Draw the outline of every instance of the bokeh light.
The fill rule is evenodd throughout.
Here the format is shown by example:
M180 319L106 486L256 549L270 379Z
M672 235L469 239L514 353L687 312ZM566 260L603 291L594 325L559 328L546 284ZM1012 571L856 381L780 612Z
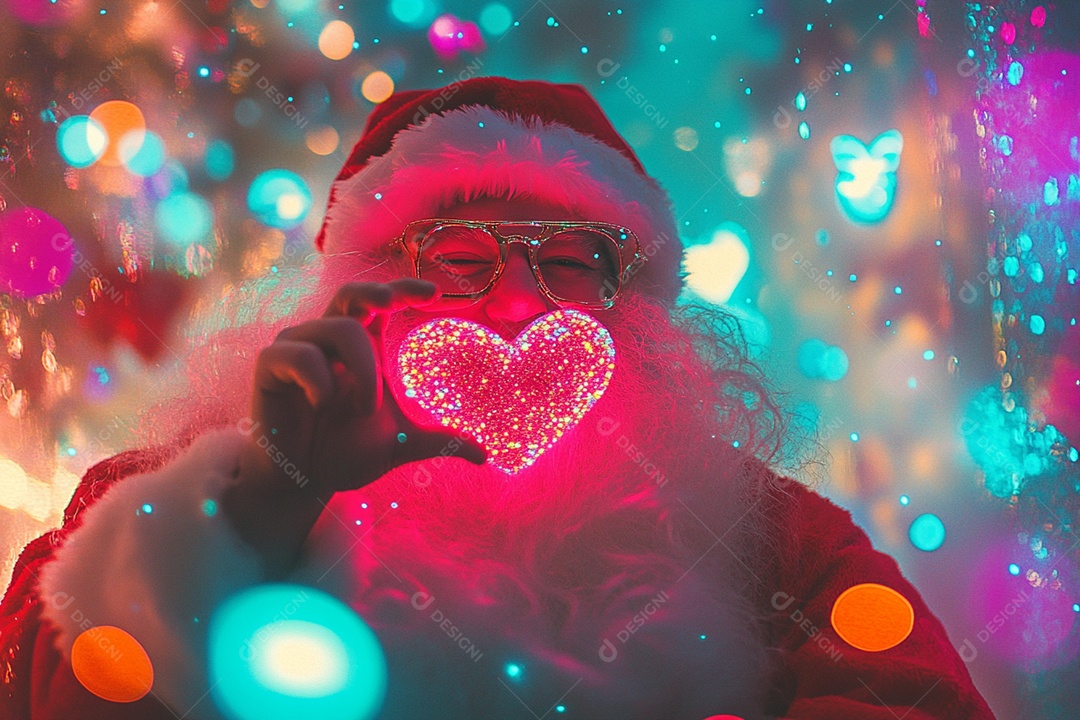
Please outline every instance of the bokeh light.
M266 225L281 229L288 229L299 225L307 215L313 203L311 194L304 180L298 174L282 169L274 169L264 172L255 178L250 187L247 198L248 206L253 215Z
M126 703L137 701L151 691L154 678L154 670L151 660L138 640L122 629L114 626L97 626L84 631L75 639L71 652L71 667L76 678L89 692L108 701Z
M130 132L120 139L118 151L121 161L130 172L141 177L148 177L159 171L165 162L166 154L164 143L160 135L151 131L143 132Z
M1007 498L1022 491L1025 486L1036 479L1056 471L1052 448L1056 445L1067 446L1067 439L1050 423L1040 429L1031 421L1028 407L1016 402L1015 397L1002 403L999 387L989 384L970 401L958 429L963 437L969 452L984 474L984 485L996 497Z
M205 159L205 166L208 177L216 181L224 181L230 177L235 167L235 154L232 147L227 141L219 139L207 144Z
M437 11L435 3L430 0L390 0L389 7L389 12L394 19L410 27L422 27L431 22Z
M339 636L325 626L301 620L288 620L275 623L273 636L252 647L252 672L257 682L266 687L291 695L330 695L340 691L348 682L347 668L348 662L347 652Z
M479 17L480 26L484 31L490 35L501 35L511 28L513 21L513 15L507 6L498 2L493 2L488 4L483 8Z
M697 295L710 302L720 304L728 301L749 267L750 263L749 242L745 230L733 223L725 223L715 231L708 243L689 247L685 250L684 265L687 272L686 286Z
M317 0L276 0L275 4L280 8L282 12L290 16L302 14L314 10L317 5Z
M689 152L695 150L699 143L699 139L697 131L691 127L680 127L675 130L673 134L675 145L681 150Z
M1046 324L1044 319L1041 315L1035 314L1030 317L1029 324L1031 331L1034 335L1041 335L1045 332Z
M920 550L928 553L941 548L946 536L945 526L938 516L931 513L926 513L916 518L912 523L909 529L909 537L913 545Z
M190 186L190 180L187 172L182 163L169 157L165 162L160 170L151 177L148 184L150 193L154 198L159 200L167 198L174 194L187 191Z
M60 522L70 494L79 483L80 477L61 468L57 468L53 476L40 479L29 474L16 462L0 454L0 507L24 513L36 521L51 524ZM26 391L21 389L12 394L12 399L25 398ZM5 382L0 375L0 398L11 388L4 388ZM73 449L68 446L67 450L70 456ZM9 408L15 407L9 400Z
M141 145L146 128L145 120L140 109L132 103L120 100L105 101L90 113L90 117L99 123L104 130L107 138L107 145L100 159L101 164L112 166L122 166L122 159L120 155L120 140L131 134L132 138L129 142L129 152L137 152Z
M233 110L234 118L239 125L248 128L253 127L258 123L262 116L262 110L258 103L252 98L243 98L236 103Z
M909 636L914 626L914 611L909 601L894 589L876 583L865 583L848 588L836 600L832 609L830 621L837 634L852 647L869 652L880 652L897 646Z
M834 137L830 144L833 159L837 169L836 194L841 208L850 219L863 223L876 223L885 218L891 210L896 190L896 172L899 167L903 143L901 134L896 130L889 130L877 137L868 146L856 137L845 135Z
M25 298L54 292L68 280L73 264L74 242L61 222L42 210L27 207L9 210L0 215L0 292L6 292Z
M342 20L333 20L326 24L319 36L318 45L320 52L330 60L340 60L346 58L352 53L355 40L355 34L352 26Z
M388 74L382 71L374 71L365 77L362 84L361 91L364 98L373 103L381 103L388 99L393 93L394 89L394 82Z
M731 138L725 141L723 149L726 173L734 179L736 192L745 197L754 197L761 193L764 177L768 172L773 159L769 143L760 137L756 138Z
M18 509L26 503L29 493L29 479L24 469L16 462L7 458L0 456L0 507L11 509Z
M308 131L305 137L305 143L309 150L318 155L330 155L337 149L340 139L337 130L330 126L320 126Z
M313 210L288 231L262 223L291 223L305 204L302 191L273 194L253 215L245 201L256 174L283 166L303 177L318 202L340 164L374 105L404 86L448 89L421 114L438 110L465 77L506 75L584 84L674 203L678 252L690 247L684 301L719 302L778 386L815 409L804 425L833 452L831 497L861 519L875 546L896 549L903 572L925 584L969 586L990 535L1008 535L1012 551L985 571L1011 589L977 618L962 597L938 610L945 627L971 639L1018 597L1025 601L984 647L1025 646L1024 634L1044 632L1035 593L1079 601L1077 562L1064 522L1075 517L1080 431L1080 353L1061 343L1076 323L1075 291L1080 279L1074 240L1080 209L1076 103L1080 74L1071 4L967 4L963 23L945 23L934 3L916 3L956 57L941 67L938 42L914 43L912 15L827 1L813 12L785 12L782 3L673 3L578 13L501 1L385 0L353 4L310 0L208 0L193 14L160 2L91 4L85 0L0 0L11 33L0 163L0 216L31 204L44 208L77 235L71 275L50 297L25 297L55 284L28 285L41 260L0 258L0 408L12 422L0 455L32 457L26 445L59 433L80 469L125 441L95 442L94 418L122 416L147 378L111 346L132 339L113 328L173 327L164 311L135 300L165 279L207 274L206 289L252 280L252 303L283 292L273 317L295 310L298 294L288 287L319 226ZM887 158L873 153L876 135L901 128L909 145L890 212L874 227L857 227L861 202L878 214L891 188ZM0 475L23 522L67 492L26 475ZM133 102L147 127L116 137L88 113L105 102ZM835 169L829 141L841 132L857 139L865 154L852 159L850 178ZM993 707L1010 691L985 679L1004 669L982 661L968 666ZM724 220L740 220L754 237L724 248L707 247ZM952 409L967 400L977 377L987 393L958 433ZM439 15L446 15L445 56L428 47L427 33ZM473 57L462 49L471 20L489 47ZM746 434L717 435L724 447L756 445ZM12 560L24 535L13 524L6 553ZM1031 669L1039 687L1057 687L1061 680ZM777 231L793 239L783 250L767 240ZM791 464L804 468L797 439L791 439ZM111 143L122 165L100 162ZM517 659L528 680L530 657ZM573 61L552 65L553 51ZM672 263L642 265L647 274ZM215 326L229 319L211 309Z
M210 203L198 194L187 192L179 192L161 201L155 209L155 227L162 237L173 244L182 246L205 238L212 228L213 212Z
M28 25L40 27L49 27L61 24L71 19L83 6L85 0L4 0L2 4L16 19Z
M481 51L485 45L479 28L475 23L463 21L451 14L444 14L435 19L430 25L427 36L432 47L439 56L446 58L452 57L462 51L473 53Z
M1069 593L1053 589L1058 558L1034 559L1030 550L1017 543L1014 536L995 539L985 546L977 548L969 557L973 567L971 584L963 588L960 600L973 626L980 629L980 635L971 637L979 652L1018 663L1029 662L1036 659L1051 666L1064 662L1080 653L1080 636L1074 630L1078 614L1071 608L1076 598ZM1023 565L1013 562L1021 554L1028 556Z
M385 696L387 673L385 657L376 635L352 610L330 595L311 587L287 584L268 584L244 591L223 602L211 617L208 642L210 679L213 684L213 697L219 709L233 720L290 720L301 717L317 717L329 720L363 720L376 717Z
M1009 66L1006 77L1010 85L1016 86L1019 85L1022 80L1024 73L1024 66L1018 61L1013 61Z
M849 360L844 350L838 346L834 346L816 338L811 338L803 342L799 347L797 354L797 361L800 372L807 377L813 379L822 379L832 382L840 381L845 376L849 368Z
M117 388L105 366L94 363L87 369L82 387L84 396L92 402L104 402L113 396Z
M68 118L59 127L57 133L57 143L60 154L69 165L76 168L88 167L100 159L105 151L108 141L105 130L100 123L88 116L81 115Z

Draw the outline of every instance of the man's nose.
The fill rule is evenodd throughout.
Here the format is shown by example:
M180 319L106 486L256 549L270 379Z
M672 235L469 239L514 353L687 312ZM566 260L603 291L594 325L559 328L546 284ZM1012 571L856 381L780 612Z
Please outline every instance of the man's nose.
M558 308L541 293L530 267L526 248L518 242L510 246L505 267L498 281L488 296L485 305L486 313L492 320L510 325L516 330L516 325Z

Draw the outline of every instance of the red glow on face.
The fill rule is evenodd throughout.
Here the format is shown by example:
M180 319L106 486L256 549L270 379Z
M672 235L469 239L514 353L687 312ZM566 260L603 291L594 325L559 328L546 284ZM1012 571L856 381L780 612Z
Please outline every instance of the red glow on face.
M487 448L493 465L511 474L529 466L580 421L606 390L614 371L615 348L609 332L591 316L570 309L548 313L534 322L510 343L488 328L459 318L440 318L420 325L405 338L397 357L406 397L411 398L443 425L468 433Z

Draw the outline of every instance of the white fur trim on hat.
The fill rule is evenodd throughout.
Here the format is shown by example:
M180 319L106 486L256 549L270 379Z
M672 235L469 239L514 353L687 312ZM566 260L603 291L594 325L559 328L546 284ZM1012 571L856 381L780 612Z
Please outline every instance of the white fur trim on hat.
M324 251L329 254L369 249L392 241L409 221L438 216L445 208L481 197L537 199L566 209L568 213L589 219L627 226L635 232L648 259L639 274L677 294L681 248L675 228L670 199L652 179L638 172L630 159L611 146L567 126L504 113L484 106L467 106L442 115L429 115L420 125L398 132L388 153L370 160L357 174L334 184L334 203L327 209Z

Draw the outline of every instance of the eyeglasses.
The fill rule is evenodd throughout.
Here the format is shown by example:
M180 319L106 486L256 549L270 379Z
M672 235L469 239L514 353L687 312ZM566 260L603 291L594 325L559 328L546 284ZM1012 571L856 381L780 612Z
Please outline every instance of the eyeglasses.
M635 273L630 270L647 259L635 234L628 228L607 223L576 221L478 221L454 219L426 219L409 223L390 247L401 245L410 253L416 276L438 285L442 298L478 300L492 290L504 270L511 243L519 242L526 246L531 270L541 292L557 304L568 303L588 307L611 308L621 289Z

